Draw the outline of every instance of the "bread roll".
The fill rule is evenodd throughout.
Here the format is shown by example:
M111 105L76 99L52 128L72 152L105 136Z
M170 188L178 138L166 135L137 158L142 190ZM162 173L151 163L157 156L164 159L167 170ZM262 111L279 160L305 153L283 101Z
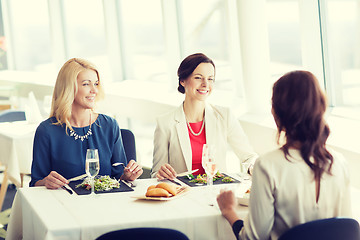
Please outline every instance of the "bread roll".
M146 197L170 197L171 195L170 196L169 192L164 189L160 188L155 188L148 190L146 193Z
M152 185L148 187L147 190L148 192L148 190L156 188L156 185Z
M164 189L170 193L171 194L175 196L177 194L177 190L175 185L166 183L164 182L158 184L157 183L156 188L160 188Z

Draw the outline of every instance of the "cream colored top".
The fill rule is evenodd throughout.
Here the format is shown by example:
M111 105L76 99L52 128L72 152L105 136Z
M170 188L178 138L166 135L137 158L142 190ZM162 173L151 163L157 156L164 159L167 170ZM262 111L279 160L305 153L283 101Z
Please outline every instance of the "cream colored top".
M157 119L157 126L154 135L153 165L151 173L151 177L155 177L157 172L163 164L167 163L171 165L177 173L188 171L192 169L192 152L190 140L184 112L182 104L173 111L162 116ZM227 172L226 159L226 155L229 145L238 158L240 166L240 161L249 161L253 164L258 156L253 150L249 143L247 138L239 122L228 108L206 104L205 111L205 125L206 143L216 146L216 153L217 164L220 172Z
M240 233L241 239L277 239L287 230L295 225L322 218L329 218L339 216L351 217L351 205L349 179L349 174L346 163L341 154L331 151L334 158L334 163L332 169L332 176L325 173L321 180L319 200L316 204L315 183L313 173L308 165L302 159L299 151L292 149L289 151L292 157L290 158L291 162L286 160L282 151L278 149L261 156L256 162L254 167L249 210L249 215L244 221L244 227Z

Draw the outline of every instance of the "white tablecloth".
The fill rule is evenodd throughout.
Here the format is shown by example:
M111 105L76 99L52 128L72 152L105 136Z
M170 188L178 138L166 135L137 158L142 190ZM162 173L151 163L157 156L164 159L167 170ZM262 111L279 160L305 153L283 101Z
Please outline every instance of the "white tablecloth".
M0 163L6 167L7 173L9 178L15 185L20 186L20 173L29 174L31 173L32 154L34 134L38 124L30 124L24 121L19 122L5 123L0 123Z
M144 195L148 186L158 183L153 179L137 180L138 185L133 192L99 194L95 196L70 194L63 189L49 190L42 187L22 188L17 192L14 202L6 239L54 239L94 239L107 232L119 229L138 227L156 227L176 229L184 233L192 240L203 240L236 239L229 224L222 216L217 206L209 206L210 201L215 202L216 192L220 191L217 185L210 194L209 188L199 187L192 188L187 193L172 200L166 201L157 201L137 200L134 196ZM248 208L239 206L239 214L244 216ZM230 184L226 186L238 187L238 184ZM211 196L214 198L210 200L204 196Z

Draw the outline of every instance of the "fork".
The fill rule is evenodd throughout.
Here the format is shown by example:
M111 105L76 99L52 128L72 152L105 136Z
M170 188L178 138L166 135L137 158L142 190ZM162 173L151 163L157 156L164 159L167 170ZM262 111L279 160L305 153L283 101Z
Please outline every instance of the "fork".
M124 163L118 162L114 163L113 162L112 166L116 166L121 165L125 168L125 167Z
M187 187L185 186L180 187L177 191L177 194L181 193L186 190Z

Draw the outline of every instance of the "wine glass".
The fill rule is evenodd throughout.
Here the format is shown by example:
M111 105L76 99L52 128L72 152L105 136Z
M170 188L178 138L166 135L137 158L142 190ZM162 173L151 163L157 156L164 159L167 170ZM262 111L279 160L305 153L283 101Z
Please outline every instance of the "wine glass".
M90 177L91 189L91 195L94 195L94 178L99 172L100 165L99 164L99 160L98 149L87 149L86 158L85 170L87 175Z
M213 184L213 178L217 172L218 170L215 158L215 151L214 146L211 146L207 144L204 144L203 146L202 159L202 165L206 173L207 177L207 186L212 186Z
M248 180L250 179L250 175L248 174L248 170L251 164L249 160L241 162L241 172L240 176L242 180L243 181Z

